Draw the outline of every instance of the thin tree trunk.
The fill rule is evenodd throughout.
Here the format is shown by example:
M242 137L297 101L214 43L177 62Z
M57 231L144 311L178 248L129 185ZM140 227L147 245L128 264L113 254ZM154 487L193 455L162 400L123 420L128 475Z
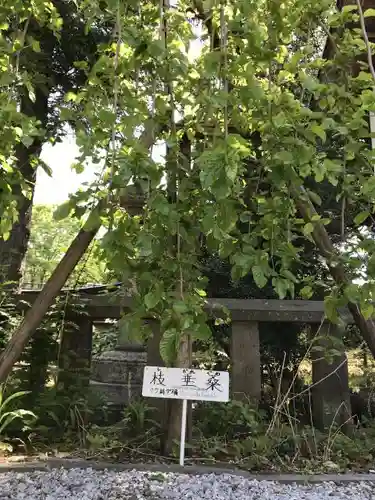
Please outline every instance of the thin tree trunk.
M169 198L171 203L176 203L178 199L178 185L181 180L181 170L178 163L183 162L185 171L189 171L191 167L191 144L185 133L179 144L179 154L174 154L171 150L167 156L167 160L170 164L170 176L168 184ZM170 455L173 450L173 443L180 440L182 411L182 402L177 400L170 400L169 403L167 437L164 449L165 454ZM190 334L185 334L181 339L177 354L175 366L179 368L192 368L192 340ZM188 442L192 432L192 409L191 402L188 402L187 425L187 440ZM183 274L181 269L181 274L176 280L179 284L177 294L181 300L184 300L184 293ZM179 252L182 250L178 235L173 239L172 244L175 250L177 259Z
M171 454L173 450L173 443L180 441L182 412L182 401L176 400L170 400L170 406L167 439L165 450L167 454ZM185 335L181 340L175 367L182 368L191 368L192 360L192 344L190 335ZM190 401L188 402L187 427L187 438L191 432L191 427L192 423L191 420L192 414Z
M0 285L7 283L8 288L15 288L19 285L22 273L22 265L27 249L30 233L30 226L33 200L36 177L36 164L33 163L39 158L42 147L42 142L40 138L36 138L28 148L20 142L15 149L15 155L17 159L17 175L21 175L22 181L15 177L15 182L12 188L12 195L17 199L17 205L18 217L10 232L9 238L6 240L0 239ZM21 112L29 117L34 117L41 122L41 128L45 128L48 117L48 94L46 94L39 89L36 89L35 94L36 98L34 103L30 100L26 91L21 98ZM25 195L21 182L26 184L29 192Z
M316 210L310 199L309 195L303 187L299 189L292 187L291 192L298 210L306 223L312 222L314 228L312 235L314 242L320 253L324 258L329 268L330 273L334 280L339 285L345 285L350 283L343 265L340 261L340 257L336 250L324 225L318 221L312 221L313 215L318 215ZM359 307L356 303L348 302L348 308L354 320L369 348L375 359L375 325L373 319L366 320L362 314Z

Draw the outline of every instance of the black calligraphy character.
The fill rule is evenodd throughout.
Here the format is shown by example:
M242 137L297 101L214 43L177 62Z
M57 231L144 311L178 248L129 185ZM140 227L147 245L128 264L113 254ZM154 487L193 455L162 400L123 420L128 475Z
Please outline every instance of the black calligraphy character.
M207 382L207 390L217 391L222 392L222 388L219 378L220 380L220 373L218 372L209 372L209 376Z
M191 369L184 369L183 372L182 381L185 387L186 386L195 387L195 371Z
M153 377L151 381L151 384L155 385L157 385L155 384L164 386L165 378L160 368L156 368L158 369L154 372Z

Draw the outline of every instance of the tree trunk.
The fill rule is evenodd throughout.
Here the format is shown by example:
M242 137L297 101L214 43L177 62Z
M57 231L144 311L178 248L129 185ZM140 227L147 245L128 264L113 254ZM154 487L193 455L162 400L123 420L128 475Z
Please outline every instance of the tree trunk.
M312 235L313 240L321 255L326 261L330 272L335 282L339 285L350 284L344 266L341 264L339 256L333 245L329 235L324 225L318 221L312 221L312 218L318 214L306 191L302 186L299 190L292 186L291 193L297 207L302 217L306 223L312 222L314 228ZM375 359L375 325L373 319L366 320L362 314L358 305L352 302L348 302L348 308L356 324Z
M174 443L180 441L182 410L182 401L178 400L170 400L169 403L167 439L165 446L165 453L168 455L172 455ZM191 368L192 358L192 344L190 335L186 335L181 339L176 365L179 368ZM191 424L192 426L191 417L192 417L191 402L188 402L187 427L187 437L191 432Z
M0 239L0 285L6 283L9 287L14 288L18 286L21 278L21 271L22 265L27 249L30 233L30 227L33 199L35 186L37 165L35 161L39 158L42 147L42 142L40 138L36 138L28 148L22 143L17 144L15 151L15 155L17 159L17 171L16 176L20 175L22 180L16 178L12 190L12 195L17 199L17 205L18 217L10 232L9 238L6 240ZM34 104L29 98L26 91L21 98L21 112L28 117L35 117L40 123L42 128L45 128L48 117L48 94L43 93L41 90L36 89L35 94L36 98ZM26 195L21 182L27 185L28 191Z
M167 153L167 159L170 163L168 189L170 202L176 202L178 195L178 185L181 180L182 175L179 166L179 162L183 163L185 171L189 171L191 167L191 144L185 133L179 142L179 155L175 154L171 150L169 156ZM182 402L178 400L170 400L168 403L168 424L167 437L164 449L166 455L171 455L173 451L173 447L175 442L180 440L182 411ZM192 368L192 342L191 335L185 334L181 339L177 355L175 366L179 368ZM192 431L192 407L191 402L188 402L187 421L187 428L186 437L188 442ZM171 243L178 259L178 251L181 251L181 244L179 241L179 234ZM184 300L182 276L175 280L180 282L177 292L181 300Z
M96 210L93 210L86 224L94 227L89 230L81 229L48 281L26 314L21 324L14 332L5 349L0 356L0 384L4 383L14 364L18 359L27 343L40 324L45 314L52 303L61 290L68 278L96 235L100 227L100 223L97 223L98 219Z

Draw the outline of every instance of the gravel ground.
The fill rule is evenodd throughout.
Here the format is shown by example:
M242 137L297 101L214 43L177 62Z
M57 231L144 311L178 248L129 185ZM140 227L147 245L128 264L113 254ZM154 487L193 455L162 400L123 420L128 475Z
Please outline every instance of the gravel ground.
M46 472L34 472L30 473L10 472L0 474L0 500L7 500L171 500L180 500L184 499L199 500L330 500L375 500L375 484L367 482L353 483L340 486L333 483L324 483L307 486L279 484L275 482L249 480L230 474L194 476L170 473L151 473L136 471L117 472L113 471L101 471L89 469L56 469Z

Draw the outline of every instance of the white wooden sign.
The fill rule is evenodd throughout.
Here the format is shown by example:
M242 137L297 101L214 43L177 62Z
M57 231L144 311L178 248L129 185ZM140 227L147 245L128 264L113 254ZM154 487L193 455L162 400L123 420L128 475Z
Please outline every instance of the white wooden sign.
M170 368L150 366L145 366L144 371L142 394L145 397L182 399L181 437L180 442L180 465L184 466L187 412L187 400L198 400L203 401L226 402L229 400L229 373L221 371L209 371L194 369Z
M222 371L210 371L195 369L171 368L146 366L144 371L142 395L146 397L204 401L225 402L229 401L229 373Z

